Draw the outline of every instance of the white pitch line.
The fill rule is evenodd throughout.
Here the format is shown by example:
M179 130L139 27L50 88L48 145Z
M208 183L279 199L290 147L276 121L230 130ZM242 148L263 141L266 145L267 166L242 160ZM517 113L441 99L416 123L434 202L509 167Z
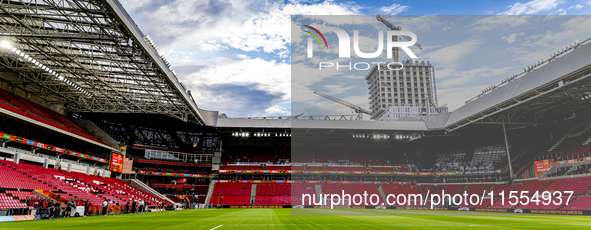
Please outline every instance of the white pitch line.
M209 230L213 230L218 228L224 225L220 225L216 227L215 227Z

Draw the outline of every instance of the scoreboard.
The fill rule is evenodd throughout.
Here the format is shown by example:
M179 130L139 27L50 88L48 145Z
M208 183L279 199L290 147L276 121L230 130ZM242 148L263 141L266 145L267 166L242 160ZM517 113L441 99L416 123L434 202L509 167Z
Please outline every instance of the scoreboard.
M110 170L114 172L118 172L120 173L122 172L123 164L123 156L115 153L112 153L110 166Z

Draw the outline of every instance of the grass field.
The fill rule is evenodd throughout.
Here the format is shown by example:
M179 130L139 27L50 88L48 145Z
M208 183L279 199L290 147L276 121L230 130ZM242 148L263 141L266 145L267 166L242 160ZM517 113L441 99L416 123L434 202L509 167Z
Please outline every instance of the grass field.
M250 229L328 229L332 230L343 229L445 229L481 229L485 228L504 229L538 229L542 228L565 229L591 229L591 217L583 216L548 215L534 214L507 214L475 212L441 211L379 210L340 210L338 214L347 214L351 216L293 216L290 209L207 209L201 210L172 211L161 213L153 213L99 217L74 218L0 223L0 229L147 229L211 229L216 228L216 230L233 229L245 230Z

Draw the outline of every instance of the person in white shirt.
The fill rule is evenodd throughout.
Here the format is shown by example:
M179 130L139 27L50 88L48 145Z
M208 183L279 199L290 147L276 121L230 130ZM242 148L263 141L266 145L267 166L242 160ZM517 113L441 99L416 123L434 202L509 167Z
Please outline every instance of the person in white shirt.
M105 199L102 206L102 212L106 217L107 215L107 211L108 203L107 199Z
M142 198L139 202L139 212L141 213L145 212L145 203L143 199Z

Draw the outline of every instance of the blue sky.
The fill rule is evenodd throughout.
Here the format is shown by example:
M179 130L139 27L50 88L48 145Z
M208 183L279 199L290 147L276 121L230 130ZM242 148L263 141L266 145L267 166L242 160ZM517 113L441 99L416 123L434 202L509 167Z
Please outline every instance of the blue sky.
M524 1L304 1L262 1L258 0L216 1L200 1L120 0L141 30L152 38L185 84L190 88L200 108L219 111L231 117L262 116L279 116L304 112L308 115L325 114L351 114L349 109L298 90L291 73L292 15L374 15L379 13L402 23L420 36L418 40L426 49L419 51L419 60L430 60L435 64L440 104L447 104L454 109L489 85L499 80L577 39L583 40L591 36L588 17L529 17L513 18L505 25L499 24L503 20L490 20L485 25L495 29L485 30L474 28L476 19L486 21L484 16L468 17L441 17L441 15L591 15L591 1L542 0ZM320 89L368 109L367 88L362 79L366 73L358 73L344 81L336 81L330 77L315 85L304 84L310 89ZM484 55L492 50L503 50L496 56ZM455 60L443 55L454 49ZM456 64L455 70L463 74L453 74L449 64ZM411 24L413 18L420 18L419 23ZM486 72L487 77L473 77ZM418 17L422 15L437 15L432 17ZM548 36L554 32L561 36ZM431 22L426 27L423 22Z
M484 88L494 84L514 73L521 73L524 67L538 60L548 59L552 53L577 40L582 41L591 37L591 17L571 15L528 15L518 16L496 15L387 15L387 20L415 33L424 49L410 48L418 57L417 61L429 61L436 68L437 92L440 105L447 104L451 110L462 105L469 99L481 93ZM345 66L349 63L365 63L390 61L383 50L380 57L369 59L360 58L353 55L349 58L339 58L338 48L340 45L336 35L323 27L336 27L347 31L352 40L352 31L358 31L360 38L360 50L366 53L373 53L378 47L377 36L380 29L385 37L385 27L371 15L360 16L294 16L291 35L292 43L291 73L292 90L291 105L294 113L301 112L308 114L324 114L333 115L335 110L347 114L345 107L314 95L312 90L319 90L363 107L368 108L367 82L363 79L369 71L330 68L318 69L320 62L340 63ZM322 31L332 49L321 48L314 40L314 58L306 58L307 39L312 36L304 32L302 25L310 25ZM401 60L409 60L408 55L401 51Z

